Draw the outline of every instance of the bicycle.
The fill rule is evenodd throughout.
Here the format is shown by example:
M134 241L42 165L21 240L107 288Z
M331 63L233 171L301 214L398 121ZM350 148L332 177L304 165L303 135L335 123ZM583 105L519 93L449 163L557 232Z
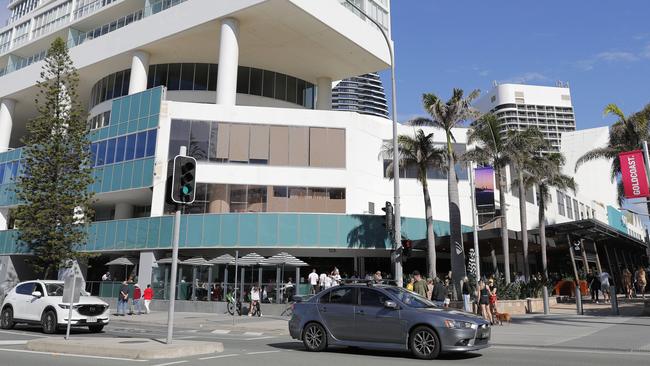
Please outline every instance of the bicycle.
M242 309L242 305L240 301L235 299L234 294L235 293L227 293L226 296L227 306L227 310L230 315L234 316L234 315L236 311L238 316L241 316Z

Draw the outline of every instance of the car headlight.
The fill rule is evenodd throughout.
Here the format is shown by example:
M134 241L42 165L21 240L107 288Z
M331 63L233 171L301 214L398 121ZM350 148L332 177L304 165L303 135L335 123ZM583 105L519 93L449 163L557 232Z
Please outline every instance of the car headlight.
M66 310L69 309L69 305L67 304L58 304L59 307ZM77 309L81 306L79 305L73 305L73 309Z
M452 329L476 329L477 325L473 323L464 321L462 321L447 319L444 323L447 328Z

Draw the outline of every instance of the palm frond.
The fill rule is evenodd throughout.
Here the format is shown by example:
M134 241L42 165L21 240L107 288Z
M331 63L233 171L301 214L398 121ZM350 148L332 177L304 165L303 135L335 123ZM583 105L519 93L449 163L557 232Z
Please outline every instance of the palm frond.
M594 149L586 153L577 160L575 167L575 171L577 171L581 165L585 163L593 160L602 159L615 159L618 155L619 151L608 146Z

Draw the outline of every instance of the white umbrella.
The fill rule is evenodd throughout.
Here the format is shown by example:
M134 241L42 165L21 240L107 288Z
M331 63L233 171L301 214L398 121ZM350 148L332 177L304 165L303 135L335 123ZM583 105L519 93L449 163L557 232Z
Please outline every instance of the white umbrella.
M118 265L119 266L125 266L125 280L127 279L128 275L128 266L134 266L135 264L134 262L135 260L131 258L127 257L119 257L107 263L106 262L106 266Z
M218 257L212 259L208 261L208 263L213 264L224 264L229 265L234 264L236 258L229 254L225 254Z
M202 257L194 257L189 259L188 259L181 262L181 264L185 265L196 266L210 266L214 265Z
M266 259L260 255L256 253L250 253L238 259L238 264L244 266L251 266L258 265Z

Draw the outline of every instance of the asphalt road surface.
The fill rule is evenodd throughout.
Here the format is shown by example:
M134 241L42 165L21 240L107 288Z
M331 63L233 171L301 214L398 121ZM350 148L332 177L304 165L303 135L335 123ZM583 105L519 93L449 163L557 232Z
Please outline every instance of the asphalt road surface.
M269 336L250 334L215 334L205 331L178 328L175 333L175 339L217 341L224 343L224 353L180 359L158 360L133 360L121 359L119 353L110 358L33 352L26 349L25 344L28 340L46 336L37 328L18 326L13 330L9 331L0 330L0 366L69 366L140 365L163 366L179 365L183 366L229 364L236 362L237 366L257 366L261 364L291 366L371 365L376 366L393 366L397 363L407 365L420 365L432 362L413 359L408 353L390 352L344 348L332 348L322 353L310 353L303 350L302 343L293 340L286 336ZM441 359L434 361L436 365L507 365L587 365L591 366L606 365L645 365L650 358L650 352L619 352L590 350L582 348L538 348L530 346L507 347L503 346L495 346L480 352L458 355L444 355ZM104 333L92 335L82 330L74 331L72 336L166 338L166 328L162 326L128 325L115 323L107 327Z

